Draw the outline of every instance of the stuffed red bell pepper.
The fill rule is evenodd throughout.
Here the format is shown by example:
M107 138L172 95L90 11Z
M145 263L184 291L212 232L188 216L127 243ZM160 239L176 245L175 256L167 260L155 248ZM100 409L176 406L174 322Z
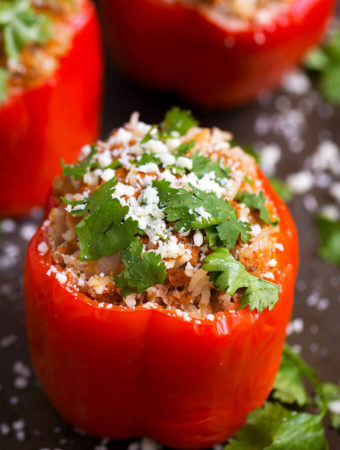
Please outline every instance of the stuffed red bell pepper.
M135 80L153 89L176 93L197 104L210 107L228 107L244 103L253 99L262 91L276 87L285 73L298 64L307 50L318 43L334 5L334 0L129 0L101 0L106 34L111 52L118 65Z
M96 13L93 4L86 0L57 0L53 1L17 0L0 4L0 144L1 154L0 181L0 216L16 216L26 213L33 207L43 203L52 180L58 173L62 155L68 163L75 159L81 146L98 138L101 100L102 62L100 35Z
M271 390L279 364L287 324L290 318L298 259L298 247L296 229L286 206L277 196L253 159L240 148L231 144L231 135L218 129L200 129L189 113L173 108L158 127L146 125L134 114L125 126L115 131L107 142L84 148L78 163L64 166L63 175L54 181L52 209L29 245L25 271L25 285L27 328L32 358L43 387L55 407L67 421L93 434L118 439L136 436L149 436L172 447L187 448L205 448L231 437L244 422L247 413L263 403Z

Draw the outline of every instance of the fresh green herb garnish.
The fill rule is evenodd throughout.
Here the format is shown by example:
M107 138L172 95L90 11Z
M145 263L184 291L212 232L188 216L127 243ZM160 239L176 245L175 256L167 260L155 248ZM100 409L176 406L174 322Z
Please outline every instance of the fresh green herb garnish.
M112 170L117 169L122 167L122 166L121 162L118 160L113 161L112 163L105 167L104 168L103 170L108 169L114 169Z
M163 136L172 137L172 133L177 133L181 136L185 135L188 131L192 127L197 125L198 123L193 117L190 111L183 110L178 107L174 107L169 111L167 112L161 125L161 131Z
M332 264L336 265L340 265L340 221L327 218L319 215L316 219L316 223L320 240L319 256L323 259Z
M49 24L47 17L41 14L37 14L31 6L29 0L15 0L13 1L5 1L0 4L0 27L3 37L3 43L6 56L13 59L17 59L19 53L26 43L35 43L42 44L50 37Z
M291 190L284 181L276 177L270 177L269 180L274 190L284 202L287 202L291 200L293 196L293 194Z
M50 28L47 16L41 14L37 14L31 6L29 0L16 0L12 1L4 1L0 3L0 33L5 55L9 58L16 60L21 50L26 44L31 43L43 44L50 36ZM0 102L6 100L7 96L7 70L2 68L0 76Z
M97 164L92 162L93 157L97 152L96 146L92 146L89 155L84 159L77 163L73 164L65 165L64 159L61 160L61 164L63 169L62 174L64 176L70 176L76 179L81 180L89 168L93 168L97 166Z
M317 74L319 79L321 92L327 101L335 103L340 103L340 31L337 31L330 36L322 46L310 52L307 56L304 63L305 68Z
M125 267L121 273L115 277L116 286L119 288L124 296L134 293L142 292L152 286L163 283L166 277L166 270L165 263L161 261L161 256L152 251L148 252L143 252L143 245L136 239L131 242L130 247L121 251L121 259Z
M237 213L227 200L217 197L214 192L207 193L192 186L192 193L183 189L173 190L167 200L165 210L168 221L175 222L175 229L187 231L191 230L206 229L212 226L216 226L211 232L216 231L220 241L229 248L233 248L236 244L237 240L240 236L244 243L250 239L250 228L249 224L241 221L237 218Z
M136 159L135 163L137 167L150 163L154 163L158 165L162 164L161 163L161 161L157 158L155 154L151 153L145 153Z
M305 413L299 413L286 409L281 404L267 402L263 408L257 409L250 413L247 418L247 425L241 429L230 443L225 446L225 450L300 450L304 449L313 450L326 450L328 447L322 424L322 416Z
M267 307L271 310L279 299L279 286L273 283L251 275L241 263L235 259L227 249L223 248L217 248L214 252L206 257L204 261L203 269L214 273L211 278L218 289L225 291L230 295L234 295L238 289L245 289L242 294L239 309L248 306L250 310L256 309L259 313L263 312Z
M75 228L79 240L80 254L79 260L96 260L104 256L110 256L118 251L128 247L138 231L138 223L130 218L124 220L129 210L129 206L122 206L117 198L112 198L113 191L117 180L113 179L102 185L84 201L84 206L82 213L87 214Z
M178 190L170 187L170 182L165 180L155 180L152 182L152 186L156 188L158 192L159 200L159 207L164 208L169 201L176 195L177 195Z
M211 246L221 243L229 248L233 248L236 244L238 237L245 243L250 239L250 224L240 221L237 217L237 213L227 200L218 197L212 192L208 193L191 186L193 193L182 189L172 189L168 181L162 180L153 182L153 186L157 188L160 201L160 207L165 208L168 222L175 222L175 229L185 231L192 230L205 229Z
M323 417L328 414L332 428L340 429L340 415L337 411L340 400L340 387L332 383L321 383L316 373L299 355L295 353L289 345L285 344L282 356L280 369L274 385L273 398L283 403L291 405L289 410L277 402L267 401L263 408L257 409L250 413L247 418L247 425L240 430L230 443L225 446L225 450L284 450L288 449L295 450L305 449L318 450L327 450L328 446L322 424ZM303 380L309 381L317 395L315 401L321 411L315 415L292 410L292 405L304 406L312 403L312 397L308 396Z
M330 421L331 426L336 430L340 430L340 386L332 383L327 382L322 384L322 390L324 398L327 402L327 411Z
M198 151L193 154L191 158L193 163L193 167L192 170L199 179L203 177L207 173L214 172L216 177L217 181L222 180L220 179L230 178L230 169L217 162L213 162L210 158L202 155Z
M282 355L280 368L275 381L273 389L273 398L287 404L293 404L295 403L299 406L304 406L310 404L311 400L304 386L304 378L305 376L314 381L316 376L314 370L308 367L300 357L286 344Z
M278 221L271 221L269 215L268 211L265 206L266 199L262 191L258 194L254 194L247 192L239 192L236 197L237 201L241 202L251 209L259 211L260 217L265 223L272 225L277 225Z
M176 148L175 149L172 154L177 158L185 155L194 147L195 143L194 139L189 142L185 142L181 144Z

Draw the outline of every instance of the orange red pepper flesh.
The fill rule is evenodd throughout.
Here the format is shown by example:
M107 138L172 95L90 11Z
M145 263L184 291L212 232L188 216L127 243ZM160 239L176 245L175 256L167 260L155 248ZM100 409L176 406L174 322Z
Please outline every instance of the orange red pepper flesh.
M138 82L153 89L179 94L195 104L210 107L230 107L242 104L254 99L261 91L271 89L278 85L283 75L301 62L303 56L309 48L318 44L334 6L335 0L294 0L288 11L278 15L276 19L266 25L252 24L242 29L235 29L210 15L201 8L188 8L179 3L162 0L101 0L106 35L112 57L122 69Z
M32 207L43 204L54 176L60 172L60 161L63 156L66 162L71 162L77 157L80 147L98 138L101 103L103 64L98 20L93 4L86 0L81 10L72 21L75 30L75 34L68 52L60 61L60 65L54 75L43 81L39 86L23 90L10 96L6 102L0 105L0 146L1 154L0 177L0 216L19 216L28 212Z
M54 274L46 275L52 261L50 250L44 256L38 252L38 245L43 240L49 245L44 230L40 228L29 245L25 268L26 321L31 354L37 374L48 397L65 420L93 434L118 439L136 436L149 436L176 448L205 448L229 439L244 422L247 413L262 404L270 393L279 364L287 324L291 313L298 262L298 243L296 229L288 209L273 191L268 182L259 170L259 178L263 178L265 194L275 203L280 221L279 241L284 247L284 251L278 251L276 257L280 273L274 281L281 285L280 299L272 311L266 310L261 314L246 308L233 312L219 313L212 322L206 319L200 323L186 321L157 306L153 309L129 309L114 305L111 309L100 307L98 302L57 281Z

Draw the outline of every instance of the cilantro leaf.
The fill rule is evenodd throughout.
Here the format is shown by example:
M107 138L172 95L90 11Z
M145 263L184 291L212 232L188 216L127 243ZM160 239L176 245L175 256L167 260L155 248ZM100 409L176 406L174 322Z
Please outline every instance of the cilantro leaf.
M61 161L61 164L63 169L62 174L64 176L71 176L71 177L76 179L81 180L82 178L90 167L94 168L97 165L91 162L93 157L97 152L97 150L95 146L91 146L91 149L89 155L84 159L79 162L72 164L66 165L63 158Z
M340 63L336 64L330 64L324 72L320 80L320 87L322 92L324 96L327 101L332 103L339 104L340 102Z
M214 272L212 279L216 287L230 295L234 295L238 289L244 289L241 298L239 309L248 306L250 310L256 309L260 314L268 307L271 311L279 299L279 286L273 283L251 275L240 262L235 259L227 249L223 248L217 248L214 252L206 257L204 261L203 269L209 272Z
M124 265L124 270L119 274L115 278L116 285L121 291L124 296L134 293L142 292L152 286L163 283L166 277L166 270L165 263L161 261L161 256L152 251L148 252L143 252L143 245L136 239L131 242L130 247L121 251L121 258Z
M178 107L174 107L169 111L167 112L162 123L161 128L163 135L167 136L171 136L173 132L175 132L182 136L186 134L190 128L197 125L198 123L193 117L190 111L183 110Z
M327 410L331 425L335 430L340 430L340 386L332 383L322 383L322 391L325 398L327 402Z
M152 163L159 165L161 164L161 161L154 154L150 153L145 153L138 157L135 162L136 166L141 166L145 164Z
M319 256L323 259L332 264L336 265L340 265L340 221L330 219L319 215L316 219L316 223L320 240Z
M4 68L0 68L0 104L6 100L7 98L7 82L8 76L7 72Z
M160 207L165 208L166 215L168 222L175 222L175 229L188 231L191 230L206 229L210 245L217 245L217 243L221 243L229 248L233 248L236 244L238 238L241 237L242 241L246 243L250 238L250 224L240 221L237 217L237 213L227 200L217 197L214 192L207 193L191 186L193 192L182 189L172 189L169 182L162 180L153 182L153 186L157 188L160 201Z
M110 256L118 251L128 247L138 231L138 223L130 218L124 221L124 219L129 210L128 206L121 206L119 200L111 197L117 180L113 179L103 184L93 193L87 198L84 210L87 215L75 228L79 240L80 254L79 260L95 260L105 256Z
M152 182L152 186L156 188L158 190L159 202L160 207L163 208L166 206L167 202L177 194L178 190L176 189L170 188L170 182L165 180L155 180Z
M49 22L46 16L42 14L38 14L32 9L28 0L15 0L13 1L5 1L0 4L0 30L2 31L4 48L6 56L13 59L17 59L19 53L26 43L35 43L42 44L50 37Z
M230 178L230 169L217 162L213 162L210 158L202 155L197 151L191 157L193 164L192 172L194 172L199 179L203 177L206 173L214 172L217 180L221 180L226 178Z
M333 103L340 103L340 30L330 36L322 46L315 49L310 52L305 59L304 65L306 69L313 72L318 75L321 92L326 100Z
M262 191L258 194L255 194L247 192L239 192L236 197L236 200L244 204L251 209L259 211L260 217L265 223L272 225L277 225L278 221L271 221L269 215L268 211L265 206L266 199Z
M304 386L303 377L303 373L301 367L301 363L297 364L296 359L291 357L291 350L286 343L283 351L279 370L276 377L273 389L273 398L274 398L284 403L291 404L295 403L300 406L304 406L310 404L311 400ZM304 371L308 370L303 362ZM312 372L312 377L315 375Z
M120 161L118 160L114 160L113 162L105 167L104 166L104 170L107 169L117 169L122 167L122 165Z
M257 409L249 414L247 420L248 425L240 430L230 444L225 446L225 450L299 450L303 449L314 450L326 450L328 447L322 424L322 416L303 413L298 413L291 411L276 403L271 403L267 402L263 408Z
M285 182L278 178L274 177L270 177L269 180L274 190L279 196L283 201L287 202L291 200L293 196L293 194L291 190Z
M77 201L68 201L66 197L61 197L61 200L66 204L70 206L71 207L66 210L71 214L75 216L78 216L83 215L87 212L88 208L88 203L87 199L85 199Z
M185 155L194 147L196 141L192 140L191 141L182 143L176 148L175 149L172 154L177 158Z

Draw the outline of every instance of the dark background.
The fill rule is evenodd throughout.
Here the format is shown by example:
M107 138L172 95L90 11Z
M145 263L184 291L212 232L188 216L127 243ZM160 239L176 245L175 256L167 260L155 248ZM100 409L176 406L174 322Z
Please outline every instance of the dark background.
M15 222L5 221L1 235L0 264L0 450L36 450L40 449L89 450L126 449L131 441L119 443L90 437L64 423L54 410L42 391L33 372L29 356L24 326L24 303L21 277L26 246L30 237L41 220L41 211L37 210L25 219ZM203 126L217 126L234 132L237 140L242 143L251 143L258 147L274 143L281 147L281 157L275 174L282 178L308 165L308 159L322 140L329 139L340 145L340 107L331 107L323 102L316 88L312 88L299 95L280 90L274 94L262 97L261 101L232 111L216 112L192 108L195 115ZM321 180L311 192L295 197L289 204L299 230L301 259L294 306L295 331L287 339L318 372L323 380L340 383L340 270L322 261L316 256L317 238L313 214L305 208L311 195L320 205L331 203L331 199ZM142 120L151 123L159 122L168 108L175 104L188 107L180 99L170 96L159 96L145 91L133 85L108 65L106 73L106 86L102 138L106 138L111 130L128 120L130 114L136 110L140 111ZM340 435L327 430L331 450L340 449ZM301 141L303 146L302 152L295 151Z

